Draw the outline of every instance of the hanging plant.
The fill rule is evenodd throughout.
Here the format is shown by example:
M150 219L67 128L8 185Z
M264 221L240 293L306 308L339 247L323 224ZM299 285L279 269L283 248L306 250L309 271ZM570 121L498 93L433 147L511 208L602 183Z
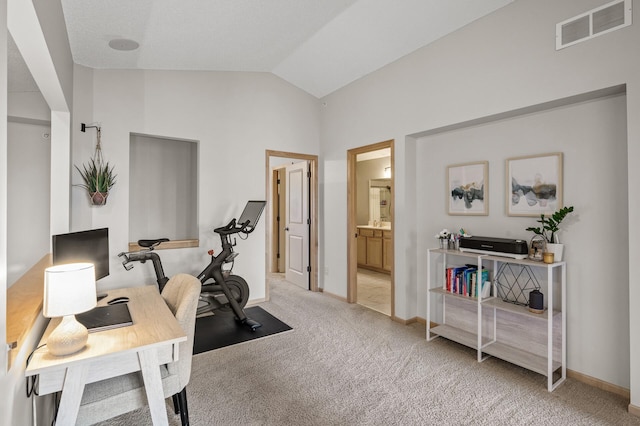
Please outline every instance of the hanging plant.
M97 143L94 155L87 164L83 164L82 169L77 166L74 166L80 174L84 183L76 185L84 188L88 193L92 205L102 205L106 204L107 199L110 189L116 184L116 176L114 173L114 166L110 166L108 162L104 162L101 148L100 131L100 127L96 126L86 126L82 123L82 132L87 127L96 127L97 131Z
M82 170L77 166L75 166L79 172L84 182L85 183L79 185L87 190L93 204L98 205L105 205L109 191L114 185L116 176L113 172L115 166L110 166L108 162L103 164L92 158L89 163L84 165Z

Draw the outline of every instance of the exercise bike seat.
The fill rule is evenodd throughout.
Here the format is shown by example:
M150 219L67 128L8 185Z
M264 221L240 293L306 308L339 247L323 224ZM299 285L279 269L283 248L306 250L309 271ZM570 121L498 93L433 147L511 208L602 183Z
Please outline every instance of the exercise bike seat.
M142 239L137 242L139 246L147 248L156 246L157 245L163 242L166 242L171 241L167 238L160 238L158 239Z

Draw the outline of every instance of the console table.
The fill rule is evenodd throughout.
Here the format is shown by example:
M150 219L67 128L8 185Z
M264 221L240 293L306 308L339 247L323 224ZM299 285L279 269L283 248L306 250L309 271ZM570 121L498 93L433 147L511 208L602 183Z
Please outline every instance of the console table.
M475 349L477 353L477 360L481 362L488 356L493 356L528 369L547 377L547 388L550 393L566 380L566 265L564 261L550 264L524 259L520 260L503 257L462 252L456 250L428 249L427 254L427 325L426 338L430 341L438 337L443 337ZM547 308L543 313L531 313L526 306L508 302L499 297L499 280L502 264L519 268L520 273L514 273L511 283L516 284L535 269L543 282ZM494 278L487 280L492 289L490 294L483 295L481 290L473 295L452 291L447 288L447 268L452 267L462 268L470 263L479 271L485 269ZM484 280L478 280L480 288L485 284Z

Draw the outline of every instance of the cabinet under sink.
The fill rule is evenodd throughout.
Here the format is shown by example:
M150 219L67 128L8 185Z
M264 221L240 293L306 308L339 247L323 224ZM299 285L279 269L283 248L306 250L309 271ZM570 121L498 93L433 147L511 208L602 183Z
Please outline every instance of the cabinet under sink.
M389 227L358 226L357 249L357 262L359 267L385 273L391 273L392 257L392 231Z

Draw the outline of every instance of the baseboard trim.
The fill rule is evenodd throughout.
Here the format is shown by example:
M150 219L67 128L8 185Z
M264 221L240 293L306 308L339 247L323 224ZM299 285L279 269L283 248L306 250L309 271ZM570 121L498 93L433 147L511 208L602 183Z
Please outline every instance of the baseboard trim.
M417 317L417 322L418 322L426 326L427 325L427 321L426 319L421 317ZM428 328L433 328L440 324L430 321L430 327Z
M326 295L331 297L342 301L348 303L347 298L345 297L343 297L327 291L323 289L320 289L320 293L321 292Z
M246 307L249 307L257 305L268 301L269 300L265 297L266 298L254 299L253 299L247 302Z
M630 404L629 404L628 408L628 412L633 415L640 417L640 407Z
M393 321L404 325L408 325L412 323L419 322L419 318L417 317L415 317L407 319L403 319L396 316L395 316L391 318Z
M567 369L567 377L572 378L576 380L589 385L605 391L613 393L626 399L630 401L630 390L626 388L613 384L573 370ZM640 410L637 414L640 415Z
M626 388L613 384L573 370L567 369L567 377L571 378L583 383L602 390L615 394L628 400L630 400L630 390ZM640 407L629 404L629 408L628 409L630 413L640 417ZM417 320L422 323L426 324L426 320L418 317ZM431 328L432 328L438 325L437 323L431 322Z

